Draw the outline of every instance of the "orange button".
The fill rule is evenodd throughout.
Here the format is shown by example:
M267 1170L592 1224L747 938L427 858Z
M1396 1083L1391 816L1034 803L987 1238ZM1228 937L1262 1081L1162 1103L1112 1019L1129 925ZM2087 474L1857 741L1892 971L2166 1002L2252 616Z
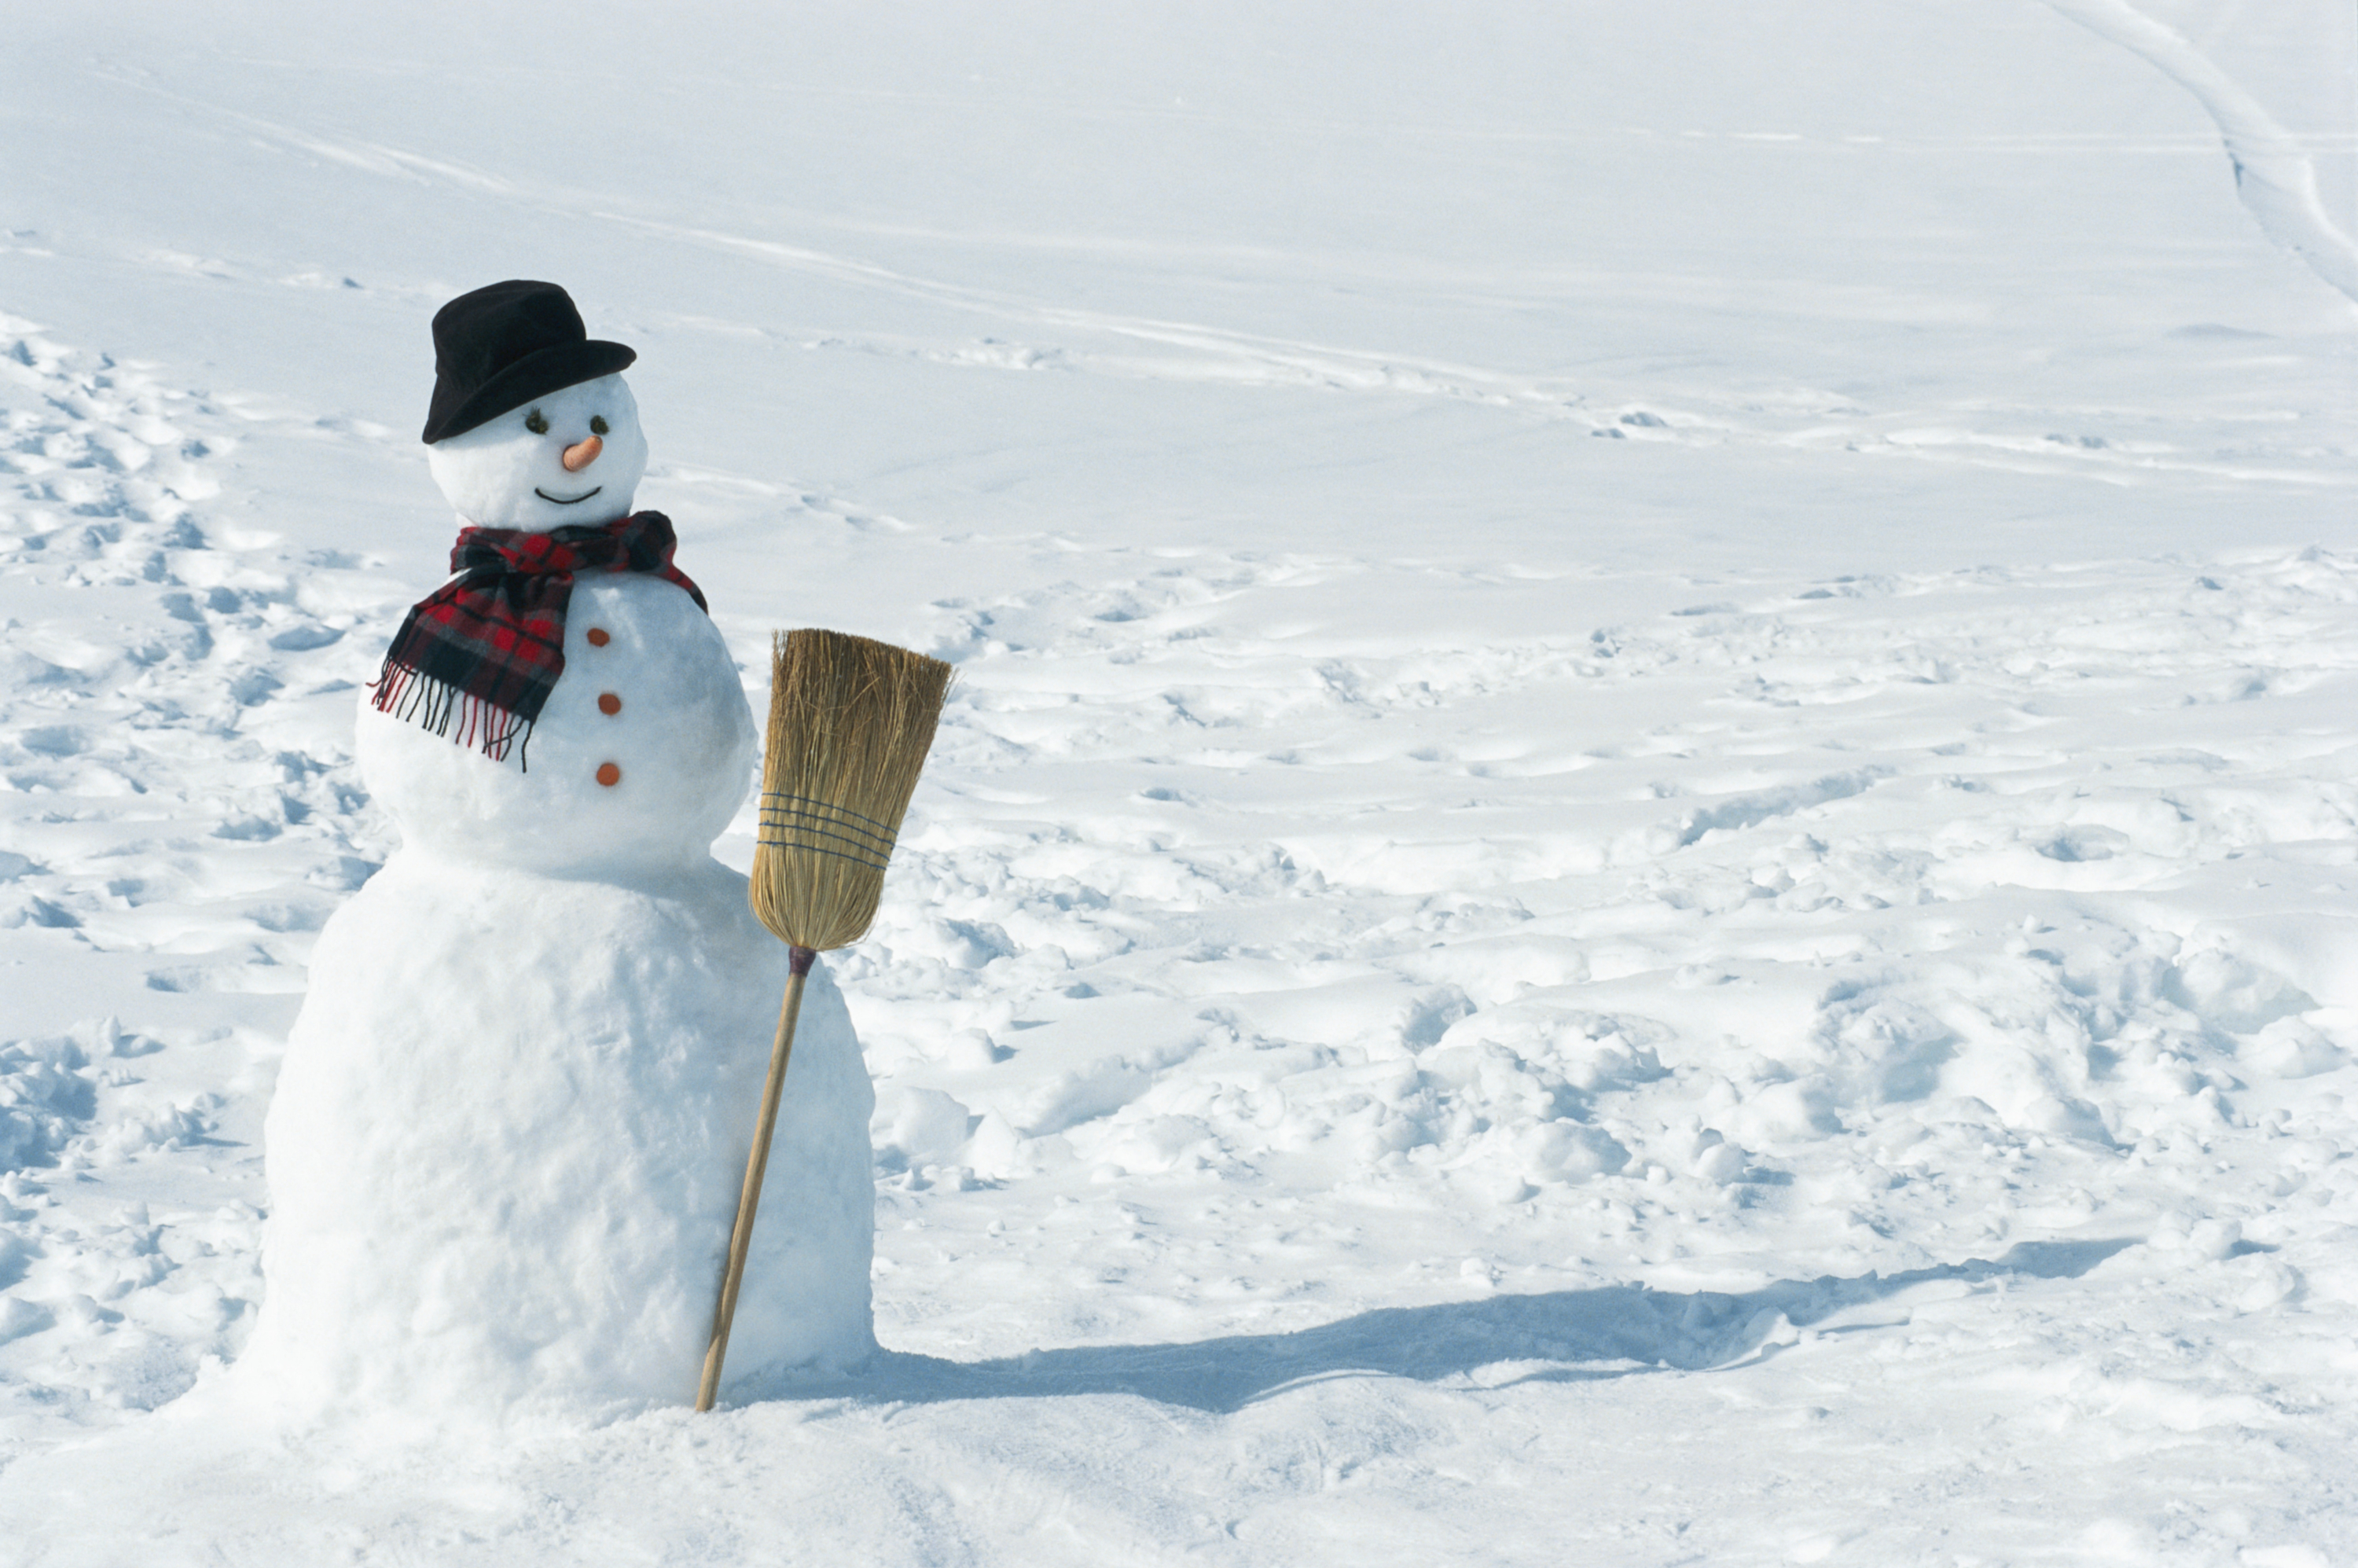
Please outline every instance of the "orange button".
M617 694L610 692L600 694L597 700L598 708L601 713L611 716L619 713L622 706L622 700Z
M602 785L611 787L618 784L622 775L618 765L610 762L600 764L596 771L595 776L598 783Z
M585 637L590 645L600 647L605 646L611 640L611 635L604 628L593 627L586 631Z

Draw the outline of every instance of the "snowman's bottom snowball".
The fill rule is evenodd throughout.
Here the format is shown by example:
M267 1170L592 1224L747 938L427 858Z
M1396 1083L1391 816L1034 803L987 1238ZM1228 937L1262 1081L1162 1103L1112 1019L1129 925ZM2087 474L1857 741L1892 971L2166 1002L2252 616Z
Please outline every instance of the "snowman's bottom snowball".
M750 915L743 878L708 860L622 884L452 864L404 852L395 856L323 929L265 1130L271 1203L262 1316L233 1380L298 1416L388 1409L599 1414L693 1400L787 974L787 949ZM870 1083L841 996L820 966L809 978L728 1359L727 1391L793 1366L848 1367L873 1350L869 1288L873 1231Z

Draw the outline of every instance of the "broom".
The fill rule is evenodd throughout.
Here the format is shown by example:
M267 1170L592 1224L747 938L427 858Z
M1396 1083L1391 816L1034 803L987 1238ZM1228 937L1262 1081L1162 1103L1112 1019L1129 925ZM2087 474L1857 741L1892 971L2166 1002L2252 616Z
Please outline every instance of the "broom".
M865 935L875 915L895 838L931 743L952 670L946 663L882 643L830 631L808 629L776 633L757 849L749 892L753 911L790 948L790 971L695 1409L708 1411L714 1403L760 1198L805 982L817 953L849 945Z

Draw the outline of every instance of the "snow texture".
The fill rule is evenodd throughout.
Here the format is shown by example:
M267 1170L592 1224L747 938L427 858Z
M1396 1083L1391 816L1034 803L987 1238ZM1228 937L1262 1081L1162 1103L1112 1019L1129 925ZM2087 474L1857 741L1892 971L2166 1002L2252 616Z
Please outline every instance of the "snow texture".
M579 9L398 5L377 21L255 3L12 18L0 234L0 1563L1751 1563L2331 1565L2358 1540L2358 518L2353 315L2300 190L2342 234L2358 198L2357 16L2325 0L1607 5L1079 6ZM654 438L637 503L665 510L741 673L780 625L830 624L936 653L960 673L871 937L829 964L871 1075L874 1357L831 1371L753 1368L714 1415L593 1396L486 1432L451 1413L288 1431L228 1404L270 1321L264 1128L309 974L452 859L402 849L390 731L352 730L358 688L450 542L416 437L439 302L512 276L560 280L633 366ZM724 891L693 859L583 867L530 883L633 933L697 923ZM431 1194L606 1169L603 1152L546 1168L451 1157L419 1173ZM752 818L740 806L714 853L743 869Z

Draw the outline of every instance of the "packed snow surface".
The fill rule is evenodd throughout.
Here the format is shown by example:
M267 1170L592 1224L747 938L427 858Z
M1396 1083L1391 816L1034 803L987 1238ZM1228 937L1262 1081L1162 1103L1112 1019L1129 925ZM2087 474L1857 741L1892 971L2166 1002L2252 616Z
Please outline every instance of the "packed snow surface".
M2358 561L2350 7L2318 0L1190 7L1134 12L1038 1L981 8L416 8L13 6L0 85L0 1563L1784 1563L2334 1564L2358 1541ZM951 658L960 674L872 935L831 965L872 1079L875 1357L856 1370L757 1379L711 1416L673 1405L427 1435L364 1399L291 1433L212 1408L263 1317L264 1123L310 968L426 993L429 969L539 970L529 945L371 967L322 925L419 894L389 799L362 784L352 715L405 608L441 576L452 526L416 442L440 302L512 276L564 283L599 336L631 343L650 458L637 503L665 511L756 703L773 627L835 625ZM444 1041L432 1088L465 1098L486 1066ZM514 1175L450 1162L419 1173L427 1196ZM745 808L716 852L750 863Z

